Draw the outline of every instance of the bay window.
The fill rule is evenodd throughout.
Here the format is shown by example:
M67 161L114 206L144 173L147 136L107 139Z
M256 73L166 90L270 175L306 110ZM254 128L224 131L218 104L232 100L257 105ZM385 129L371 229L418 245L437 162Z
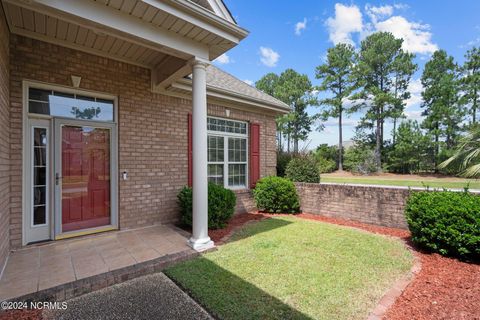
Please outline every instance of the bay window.
M247 143L248 135L246 122L209 117L207 121L208 139L208 181L233 189L247 188L247 149Z

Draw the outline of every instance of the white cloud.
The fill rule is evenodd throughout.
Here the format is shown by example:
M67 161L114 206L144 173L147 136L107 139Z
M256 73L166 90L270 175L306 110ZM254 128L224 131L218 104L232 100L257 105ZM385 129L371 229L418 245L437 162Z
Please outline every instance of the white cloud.
M410 98L406 100L406 109L409 109L419 107L422 102L422 98L421 94L423 90L423 87L421 82L420 79L413 79L415 80L411 80L409 84L407 89L410 93L411 94Z
M404 39L403 49L409 52L428 55L439 49L438 46L432 42L432 35L429 25L411 21L398 14L394 15L398 10L407 10L409 5L399 4L379 6L365 5L364 10L369 19L364 23L362 20L362 14L359 8L355 5L347 6L336 2L335 7L335 17L331 17L326 20L326 25L328 29L330 41L335 44L340 43L348 43L353 44L352 35L358 33L362 39L369 34L378 31L391 32L395 37Z
M260 47L260 53L261 57L260 59L263 64L269 67L275 67L280 57L280 55L276 52L270 48L266 47Z
M229 56L225 53L221 55L214 60L216 62L220 64L227 64L231 62L232 62Z
M349 127L354 127L358 125L359 121L360 120L350 119L344 119L342 122L342 126ZM338 127L338 119L333 119L331 120L329 120L321 123L326 127Z
M470 41L465 44L460 45L459 47L463 49L464 48L470 47L473 46L477 46L480 42L480 37L478 37Z
M297 35L301 35L301 32L306 29L307 25L307 19L305 18L304 17L303 21L297 22L295 25L295 34Z
M410 6L407 4L399 3L397 3L393 5L394 8L400 10L405 10L409 8Z
M335 45L339 43L346 43L353 44L353 41L350 34L363 31L362 15L359 8L355 5L349 6L342 5L344 4L337 3L335 6L335 18L330 17L326 20L326 24L329 32L329 38Z
M416 111L405 111L404 114L405 115L407 119L416 120L422 119L422 111L418 110L414 110Z
M243 82L245 82L247 84L251 86L254 86L254 81L247 79L243 80Z
M403 49L411 53L430 54L439 49L438 46L431 41L432 34L430 31L430 26L426 24L422 24L408 21L408 20L401 16L393 16L388 19L374 24L376 31L382 31L391 32L395 37L404 39Z
M376 7L378 6L372 6L368 3L365 7L365 10L367 14L374 23L380 18L384 18L389 17L393 14L394 7L389 5L382 6Z

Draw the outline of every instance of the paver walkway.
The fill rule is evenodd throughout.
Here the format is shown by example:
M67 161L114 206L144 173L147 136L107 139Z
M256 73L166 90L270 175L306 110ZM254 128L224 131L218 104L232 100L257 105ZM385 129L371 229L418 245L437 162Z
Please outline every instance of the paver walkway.
M209 314L167 277L162 272L135 279L97 291L75 298L66 301L67 305L66 310L44 311L44 319L67 320L74 320L81 319L85 320L96 319L112 320L123 319L180 319L191 320L213 319Z
M158 225L151 227L93 235L75 239L53 241L47 244L32 246L11 253L4 271L0 279L0 301L21 296L90 277L156 259L163 256L191 249L187 244L187 238L175 229L164 225Z

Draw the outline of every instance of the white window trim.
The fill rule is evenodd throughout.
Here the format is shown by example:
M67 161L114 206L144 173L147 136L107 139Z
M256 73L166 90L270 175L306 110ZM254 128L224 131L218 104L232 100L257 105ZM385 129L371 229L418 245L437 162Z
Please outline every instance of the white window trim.
M207 130L207 135L210 136L224 137L224 162L212 161L207 161L207 165L210 164L219 164L223 165L223 177L224 181L223 186L228 189L233 190L244 190L249 188L249 129L248 122L225 118L210 116L207 117L211 118L242 123L246 125L246 132L245 134L225 132L223 131ZM228 138L244 138L246 141L246 162L233 162L228 161ZM239 186L231 186L228 184L229 170L229 164L246 164L245 177L245 185Z

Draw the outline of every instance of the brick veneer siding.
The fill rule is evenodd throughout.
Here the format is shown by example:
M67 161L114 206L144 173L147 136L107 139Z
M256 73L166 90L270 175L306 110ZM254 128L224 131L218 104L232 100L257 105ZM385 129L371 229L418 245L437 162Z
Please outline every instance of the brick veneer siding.
M407 229L407 225L404 214L404 209L406 201L410 192L408 188L385 187L353 185L323 184L297 183L297 189L300 199L302 212L321 215L330 217L347 219L375 225Z
M235 213L236 214L246 213L256 211L257 209L254 202L253 196L250 190L240 190L235 192L237 197Z
M176 221L180 218L175 196L181 187L187 184L187 113L191 112L191 100L151 93L150 71L147 69L16 35L12 35L10 40L11 66L11 150L12 154L11 173L12 186L11 201L11 243L13 248L21 246L22 230L21 196L22 188L22 80L27 79L40 81L58 85L71 86L71 74L82 77L80 88L111 94L118 97L119 105L119 171L128 170L129 180L119 180L119 222L122 229ZM273 115L247 112L230 107L230 118L261 123L261 176L275 173L276 156L275 149L275 121ZM209 104L207 112L211 115L225 117L225 107Z
M5 16L0 4L0 138L0 227L0 271L1 273L9 251L9 235L10 213L10 144L10 127L9 122L10 118L9 105L9 31L5 20Z

